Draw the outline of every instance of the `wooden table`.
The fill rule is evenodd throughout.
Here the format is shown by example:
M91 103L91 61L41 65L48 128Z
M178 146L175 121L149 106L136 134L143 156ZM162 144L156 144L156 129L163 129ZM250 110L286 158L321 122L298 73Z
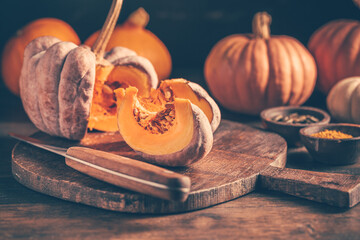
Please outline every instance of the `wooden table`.
M7 133L12 131L24 134L30 134L36 130L28 120L22 109L20 99L0 88L0 190L0 239L360 239L360 205L350 209L341 209L279 193L264 191L257 191L232 201L208 208L192 212L169 215L145 215L114 212L65 201L35 192L23 186L14 180L11 173L11 151L17 140L8 138ZM287 167L321 171L360 174L360 163L349 166L337 167L330 167L312 162L304 149L289 149ZM223 117L260 127L259 119L234 114L223 110Z

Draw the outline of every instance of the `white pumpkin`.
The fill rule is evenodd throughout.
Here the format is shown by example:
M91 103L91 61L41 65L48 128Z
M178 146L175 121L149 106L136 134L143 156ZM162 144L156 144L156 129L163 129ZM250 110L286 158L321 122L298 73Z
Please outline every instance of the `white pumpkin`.
M327 97L327 107L333 118L339 121L360 124L360 76L355 76L357 77L352 77L344 79L338 82L330 91Z

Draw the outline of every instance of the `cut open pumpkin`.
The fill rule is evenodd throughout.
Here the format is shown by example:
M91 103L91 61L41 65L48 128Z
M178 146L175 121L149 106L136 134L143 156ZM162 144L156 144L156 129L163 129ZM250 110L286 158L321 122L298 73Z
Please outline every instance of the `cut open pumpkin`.
M178 85L174 89L170 81L167 83L162 83L157 90L152 90L149 97L145 97L140 95L135 87L115 90L118 103L118 124L119 130L126 143L148 161L161 165L170 166L184 166L202 159L211 149L213 141L212 129L208 118L202 110L188 99L177 97L176 93Z
M117 108L114 90L120 88L126 88L130 86L136 87L139 91L139 95L145 97L149 97L151 90L151 88L157 85L157 80L151 79L148 74L135 66L127 65L114 65L96 65L96 76L93 97L89 119L88 128L91 130L95 129L100 131L113 132L118 130L116 116L116 112Z

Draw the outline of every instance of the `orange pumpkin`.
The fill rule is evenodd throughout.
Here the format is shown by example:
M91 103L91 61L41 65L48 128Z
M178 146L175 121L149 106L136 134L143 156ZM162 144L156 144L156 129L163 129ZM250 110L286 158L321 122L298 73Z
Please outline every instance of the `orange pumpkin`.
M76 44L80 44L80 40L78 36L74 30L70 25L63 21L59 19L51 18L42 18L31 22L18 31L17 31L15 36L8 40L5 46L2 56L2 77L6 86L10 91L16 95L19 95L19 80L23 59L25 47L33 40L38 37L43 36L53 36L63 41L67 41L72 42Z
M271 16L264 12L260 12L255 15L253 21L253 34L234 34L223 39L214 46L206 60L204 70L206 80L211 92L218 101L225 107L231 110L243 113L257 115L264 109L270 107L284 105L301 105L309 98L312 93L315 86L316 78L316 67L314 59L304 46L300 42L293 38L288 36L270 36L270 30Z
M120 46L128 48L136 52L140 56L147 58L153 65L157 73L159 79L165 79L169 77L172 67L172 62L170 54L164 43L153 33L145 28L149 20L149 15L143 8L139 8L138 10L131 14L127 20L123 24L116 27L105 50L108 51L116 46ZM100 32L101 31L97 31L86 40L84 44L89 46L93 45Z
M308 48L315 58L318 69L318 86L319 90L326 94L327 94L334 85L341 80L353 76L360 76L360 22L353 20L336 20L328 23L321 27L316 31L314 32L309 41Z

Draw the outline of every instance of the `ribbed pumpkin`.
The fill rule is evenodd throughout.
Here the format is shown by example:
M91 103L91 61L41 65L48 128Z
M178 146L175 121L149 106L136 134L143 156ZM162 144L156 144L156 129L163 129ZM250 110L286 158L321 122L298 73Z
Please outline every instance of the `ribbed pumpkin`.
M53 18L43 18L32 21L21 29L17 31L15 36L8 40L5 46L2 56L2 76L5 84L10 91L16 95L19 95L19 80L21 69L23 63L24 51L26 46L33 40L38 37L45 36L52 36L57 38L63 41L67 41L72 42L76 44L80 44L80 40L77 34L71 26L67 23L59 19Z
M242 113L255 115L260 113L264 109L270 107L284 105L301 105L309 98L312 93L315 86L316 78L316 67L314 59L304 46L297 40L289 36L270 36L270 30L271 16L264 12L260 12L255 15L253 21L253 34L237 34L231 35L219 41L212 49L206 60L204 70L205 77L210 90L216 99L225 107L231 110Z
M77 140L83 138L86 133L87 127L103 131L117 131L116 104L114 90L131 86L138 87L140 96L150 94L151 88L157 87L158 81L156 73L150 62L129 49L117 47L108 52L104 52L105 46L115 26L122 4L122 0L113 0L109 13L99 37L91 50L86 46L79 46L70 42L64 42L52 36L43 36L35 39L27 45L24 54L24 61L20 78L20 94L24 109L31 120L37 128L51 135Z
M170 54L164 43L153 33L145 28L149 20L149 14L142 8L140 8L133 13L132 13L124 23L116 27L105 50L108 51L116 46L120 46L128 48L136 52L140 56L147 58L153 65L157 73L159 79L165 79L169 77L172 67L172 62ZM93 45L100 32L101 31L97 31L86 40L84 44L89 46Z
M340 80L348 77L360 75L360 22L355 20L335 20L326 24L313 33L308 44L308 48L315 58L318 69L318 86L319 90L326 94L327 94L334 85Z

